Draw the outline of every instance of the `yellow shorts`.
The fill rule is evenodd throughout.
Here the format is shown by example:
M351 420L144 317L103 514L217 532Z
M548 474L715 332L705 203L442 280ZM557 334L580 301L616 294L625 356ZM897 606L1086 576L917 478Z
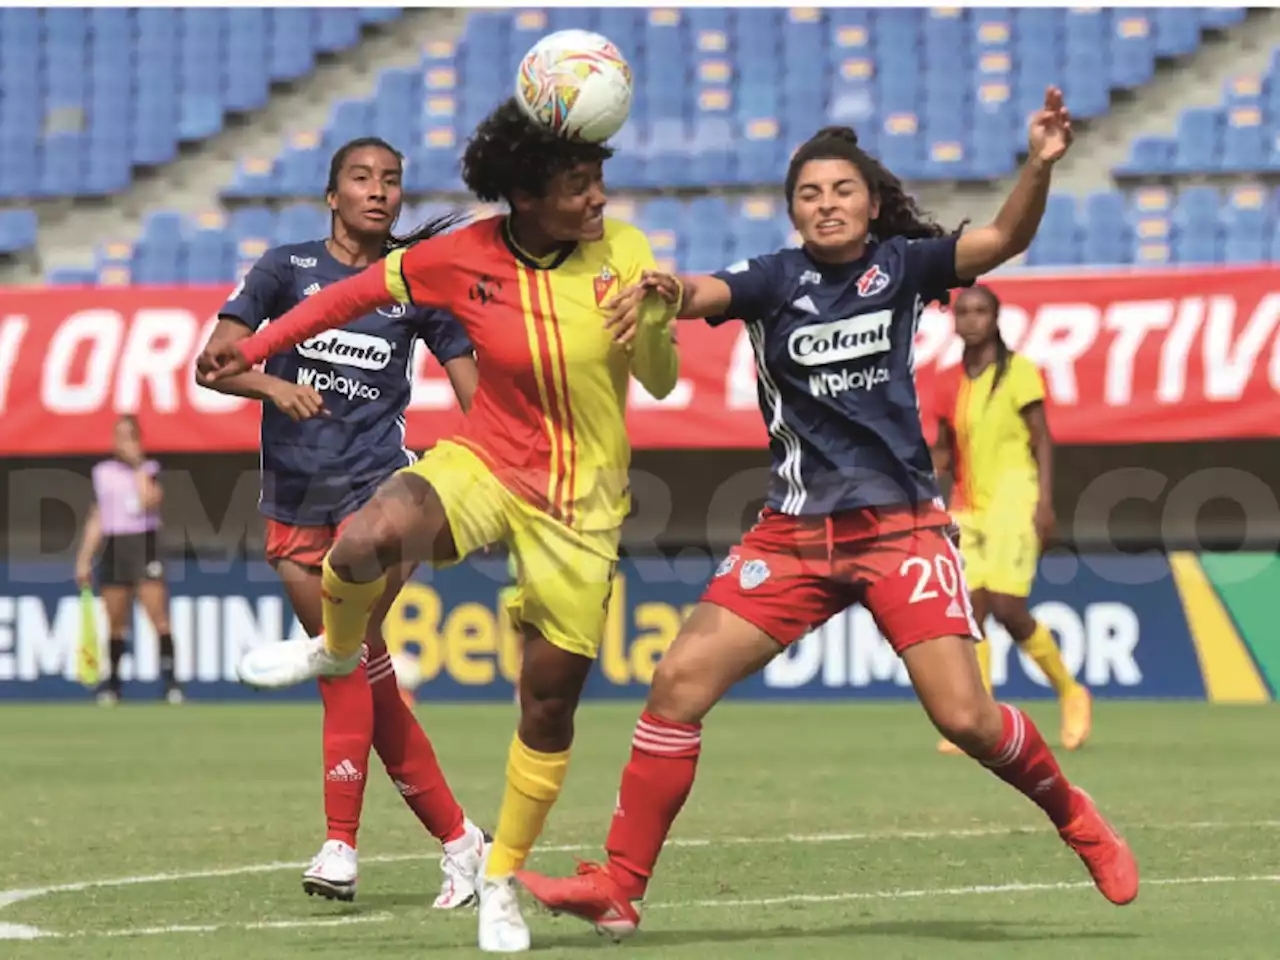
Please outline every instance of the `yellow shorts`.
M1034 525L1034 508L1002 509L994 507L977 514L957 511L953 516L960 531L960 546L965 566L965 577L971 591L984 589L990 592L1024 598L1029 596L1036 575L1039 547Z
M506 607L514 623L534 628L552 644L571 653L595 659L601 643L616 568L620 528L597 532L577 532L531 505L503 486L481 459L463 445L442 441L404 471L423 477L434 488L443 504L460 558L497 542L506 544L515 562L517 586Z

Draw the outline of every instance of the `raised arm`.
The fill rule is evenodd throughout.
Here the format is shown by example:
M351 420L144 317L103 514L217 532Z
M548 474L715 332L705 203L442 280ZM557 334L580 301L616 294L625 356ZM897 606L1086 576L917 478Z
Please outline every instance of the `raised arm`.
M387 287L387 261L379 261L360 273L324 288L301 302L278 319L262 328L256 333L233 344L249 365L253 366L270 356L288 349L326 330L346 325L379 308L395 305L397 296Z
M1015 185L991 224L963 233L957 242L955 255L956 275L963 281L970 281L994 269L1026 250L1034 238L1044 213L1050 188L1052 167L1069 149L1073 136L1069 111L1064 105L1061 91L1053 86L1046 90L1043 108L1034 114L1029 124L1029 154Z

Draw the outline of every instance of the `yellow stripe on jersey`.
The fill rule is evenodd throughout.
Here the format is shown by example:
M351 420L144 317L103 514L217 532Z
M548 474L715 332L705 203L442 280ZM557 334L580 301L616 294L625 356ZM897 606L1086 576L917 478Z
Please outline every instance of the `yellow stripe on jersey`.
M546 498L546 502L556 509L555 497L559 449L558 444L559 432L553 418L542 352L539 341L537 317L533 301L534 293L529 284L530 272L517 263L516 270L520 292L522 310L531 359L532 369L538 388L544 423L550 446Z
M537 271L545 332L548 349L552 384L558 403L561 449L564 453L564 472L560 488L561 496L555 506L566 520L572 525L572 512L577 482L577 449L574 413L570 404L571 399L567 378L567 365L560 322L556 313L550 271Z
M384 261L385 267L385 280L388 293L394 297L399 304L411 304L412 300L407 283L404 278L402 261L407 248L399 248L388 254Z

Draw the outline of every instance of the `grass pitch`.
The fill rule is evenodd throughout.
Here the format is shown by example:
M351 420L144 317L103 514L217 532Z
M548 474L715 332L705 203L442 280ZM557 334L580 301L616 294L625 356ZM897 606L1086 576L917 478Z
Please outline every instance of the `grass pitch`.
M1140 860L1145 887L1131 908L1109 906L1033 806L971 763L934 754L934 737L915 704L731 705L711 717L698 784L659 866L641 933L621 949L638 958L820 958L1036 960L1275 959L1280 918L1280 708L1219 708L1201 704L1100 704L1094 740L1083 752L1062 757L1068 775L1091 791L1130 840ZM323 839L319 706L197 705L175 708L127 702L115 711L83 706L0 707L0 938L5 960L128 958L132 960L296 960L476 956L474 910L445 914L428 909L439 882L436 851L374 762L361 835L360 895L349 907L306 898L300 890L299 872ZM533 863L553 871L571 871L575 856L599 856L638 704L584 707L569 779ZM513 706L423 705L419 709L460 799L479 823L493 824L514 717ZM583 925L528 908L536 953L549 957L589 957L611 949ZM1039 705L1031 713L1053 743L1058 723L1053 705Z

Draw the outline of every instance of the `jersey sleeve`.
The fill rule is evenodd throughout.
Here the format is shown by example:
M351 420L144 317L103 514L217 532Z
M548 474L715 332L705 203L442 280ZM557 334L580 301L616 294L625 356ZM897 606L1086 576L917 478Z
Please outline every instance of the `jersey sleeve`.
M643 302L635 336L630 348L630 365L632 372L649 393L657 399L664 397L674 388L679 376L679 359L675 344L674 322L677 305L667 304L657 297L649 296ZM620 256L619 270L624 288L638 281L644 270L654 269L656 265L648 239L639 229L626 228L615 247Z
M449 307L453 285L452 271L461 237L467 235L465 230L433 237L391 252L385 259L386 289L399 303L445 310Z
M256 331L264 322L273 319L279 315L287 278L282 275L280 262L272 250L257 261L233 291L217 315L242 323L252 331Z
M912 285L927 303L942 299L951 289L972 285L972 281L961 280L956 274L956 250L958 235L944 237L907 240L905 251L905 266Z
M727 284L731 297L729 309L721 315L705 319L709 325L716 326L732 319L740 319L747 322L764 319L775 311L780 293L781 280L777 256L769 255L741 261L711 275Z
M414 321L417 335L442 365L456 358L474 354L474 347L460 323L450 314L442 310L419 310Z
M1015 353L1011 359L1009 374L1009 386L1016 410L1022 412L1028 407L1045 400L1046 393L1043 377L1039 369L1027 358Z

